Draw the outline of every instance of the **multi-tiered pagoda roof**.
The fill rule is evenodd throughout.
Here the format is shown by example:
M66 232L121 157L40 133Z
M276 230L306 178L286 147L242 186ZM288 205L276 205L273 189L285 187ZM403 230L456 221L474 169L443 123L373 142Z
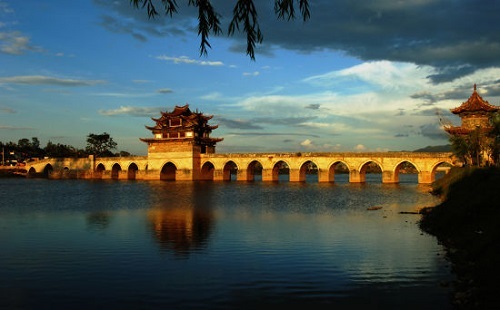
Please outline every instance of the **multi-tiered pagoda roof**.
M492 113L498 111L500 107L489 104L489 102L485 100L479 95L477 91L476 84L474 84L474 90L472 94L467 101L463 102L460 106L450 110L455 114L461 115L464 113Z
M462 121L462 126L448 126L444 128L448 133L454 135L464 135L469 133L479 127L484 131L488 131L492 128L488 121L492 114L500 110L500 107L490 104L479 95L477 91L476 85L475 83L473 92L469 98L459 106L450 110L454 114L459 115Z
M222 141L222 138L211 138L210 133L219 126L215 125L209 125L208 122L214 116L210 115L205 115L197 110L194 112L189 109L189 105L187 104L183 106L175 106L174 110L170 112L161 112L161 116L158 118L151 118L155 122L155 126L144 126L153 133L154 138L141 138L141 141L148 142L168 141L191 140L197 145L214 147L216 143Z

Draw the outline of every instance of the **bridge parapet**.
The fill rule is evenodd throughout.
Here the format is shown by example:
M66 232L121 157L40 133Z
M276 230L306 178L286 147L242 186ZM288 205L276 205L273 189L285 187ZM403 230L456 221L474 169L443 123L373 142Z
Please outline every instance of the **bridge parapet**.
M427 158L450 158L454 154L450 152L406 152L403 151L399 152L290 152L270 153L266 152L256 153L222 153L202 154L202 158L247 158L254 157L258 158L273 157L285 158L294 157L311 157L309 158L320 157L336 158L347 157L364 157L373 158L377 157L394 158L399 158L403 157L412 158L418 157Z

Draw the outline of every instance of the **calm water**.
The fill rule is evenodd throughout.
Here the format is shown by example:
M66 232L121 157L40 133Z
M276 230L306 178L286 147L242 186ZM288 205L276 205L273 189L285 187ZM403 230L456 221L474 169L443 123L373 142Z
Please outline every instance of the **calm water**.
M340 175L336 184L309 183L159 182L10 179L0 180L0 308L15 309L248 309L273 306L314 309L356 309L363 306L375 309L449 309L449 289L440 284L452 280L449 266L444 257L444 252L433 237L422 233L417 226L418 215L398 213L434 204L438 201L426 192L427 187L405 182L404 175L400 185L383 185L377 180L364 185L343 183ZM382 210L368 211L370 206L382 206Z

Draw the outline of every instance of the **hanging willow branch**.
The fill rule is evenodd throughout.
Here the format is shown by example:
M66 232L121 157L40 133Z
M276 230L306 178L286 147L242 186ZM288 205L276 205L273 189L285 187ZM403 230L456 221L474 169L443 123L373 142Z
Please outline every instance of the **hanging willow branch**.
M253 0L237 0L233 10L233 17L229 25L228 31L228 35L232 35L237 31L242 30L246 34L247 40L247 45L246 54L253 60L255 60L255 47L257 43L262 43L263 37L258 21L258 15ZM188 0L188 5L193 6L198 8L198 34L201 38L200 47L200 55L207 55L207 48L211 48L209 41L210 34L217 35L221 34L222 30L220 26L220 16L213 7L210 0ZM298 3L301 16L304 21L308 20L310 17L309 5L308 0L274 0L274 9L278 19L283 20L290 20L295 19L296 15L295 10L295 4ZM147 9L148 18L154 18L159 15L154 0L130 0L131 4L138 9ZM171 17L176 13L178 6L176 0L160 0L163 7L163 12Z

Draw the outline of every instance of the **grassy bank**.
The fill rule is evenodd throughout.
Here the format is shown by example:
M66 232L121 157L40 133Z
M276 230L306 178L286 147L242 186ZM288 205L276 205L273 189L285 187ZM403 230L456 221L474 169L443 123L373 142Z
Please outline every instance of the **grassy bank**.
M421 229L435 236L446 247L449 260L458 279L454 284L455 294L454 302L459 309L491 309L500 307L500 169L489 168L487 169L461 168L454 169L445 177L433 184L433 193L442 197L444 202L435 207L422 209L422 218L419 223Z

